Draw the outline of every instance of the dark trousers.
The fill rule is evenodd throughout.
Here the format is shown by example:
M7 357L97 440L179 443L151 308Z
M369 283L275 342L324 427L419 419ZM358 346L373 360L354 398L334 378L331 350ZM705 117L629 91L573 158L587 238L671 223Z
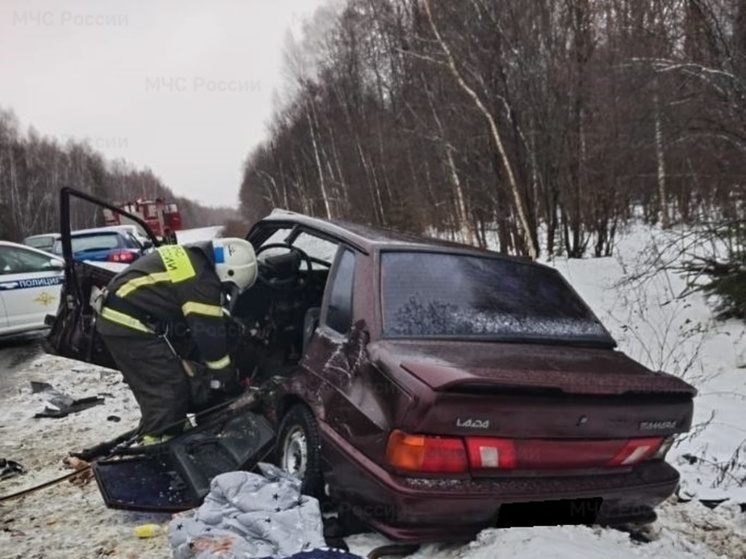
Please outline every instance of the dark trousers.
M170 349L164 340L156 336L143 335L133 336L118 336L102 335L103 340L113 359L133 393L141 412L140 433L144 435L177 434L183 430L185 418L190 406L190 385L189 380L182 367L181 361Z

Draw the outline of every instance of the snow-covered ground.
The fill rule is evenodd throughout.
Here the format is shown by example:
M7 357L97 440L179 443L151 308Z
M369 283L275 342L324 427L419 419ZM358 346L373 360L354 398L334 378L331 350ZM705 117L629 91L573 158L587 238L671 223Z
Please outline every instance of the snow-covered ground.
M669 459L682 473L681 496L694 496L706 500L733 499L746 504L746 326L740 321L717 321L713 319L712 307L698 292L682 297L688 291L686 278L679 273L657 269L661 260L654 257L677 236L677 232L664 232L636 226L622 238L615 258L579 260L558 260L553 263L591 306L619 343L620 349L649 367L679 375L698 389L692 430L688 436L681 438L669 454ZM675 250L671 249L663 257L672 257Z
M648 534L652 541L640 544L621 531L584 527L545 527L484 530L474 542L424 546L412 557L450 559L525 558L691 558L746 558L746 515L738 505L746 502L746 327L740 322L714 322L707 302L697 292L677 299L685 289L685 280L674 273L650 269L650 258L671 234L636 226L624 235L614 258L579 260L559 259L549 263L558 268L580 293L619 342L620 349L647 365L680 375L698 388L694 429L669 453L669 459L682 473L682 490L659 508L659 519ZM29 469L28 474L0 482L0 497L67 473L61 462L67 453L108 439L135 426L139 414L134 400L116 372L45 355L30 356L22 352L15 362L0 361L0 417L0 458L16 459ZM170 550L164 534L142 540L133 536L132 527L149 522L163 523L169 518L164 515L146 515L105 509L94 483L81 487L65 482L16 500L0 502L0 558L111 557L125 559L170 557ZM31 392L29 381L43 381L76 398L103 394L106 403L63 419L32 419L44 407L42 394ZM376 534L363 534L347 539L352 551L363 555L386 540ZM180 241L188 242L215 235L215 229L187 233ZM729 499L711 510L692 497L708 500ZM644 270L652 273L637 278Z

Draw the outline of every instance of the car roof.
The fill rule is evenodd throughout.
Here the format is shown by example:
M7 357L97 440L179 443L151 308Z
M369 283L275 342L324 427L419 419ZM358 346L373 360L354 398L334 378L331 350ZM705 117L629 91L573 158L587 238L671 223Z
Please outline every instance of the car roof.
M98 230L104 231L107 230L130 231L139 231L138 225L130 224L121 224L119 225L114 225L97 228L95 229Z
M9 241L4 241L0 240L0 246L14 247L33 252L43 255L47 257L56 259L61 260L58 256L42 250L37 249L33 247L23 244L13 242Z
M494 251L479 248L471 245L396 231L383 228L352 223L341 220L328 220L309 216L286 210L277 209L264 218L260 222L303 226L315 229L323 233L340 239L368 253L387 248L425 250L444 249L448 252L461 252L531 264L536 264L527 258L502 255Z
M60 233L47 233L43 234L38 234L25 237L24 240L28 240L33 239L48 237L58 238L61 236Z
M86 236L100 234L121 234L124 232L116 229L106 228L93 228L89 229L86 229L71 231L71 236Z
M133 236L141 238L147 238L147 234L140 226L133 224L124 224L120 225L107 226L101 230L106 229L119 231L132 234Z
M94 233L109 233L114 232L119 233L130 234L136 237L146 238L146 234L135 224L121 224L119 225L115 225L71 231L71 235Z

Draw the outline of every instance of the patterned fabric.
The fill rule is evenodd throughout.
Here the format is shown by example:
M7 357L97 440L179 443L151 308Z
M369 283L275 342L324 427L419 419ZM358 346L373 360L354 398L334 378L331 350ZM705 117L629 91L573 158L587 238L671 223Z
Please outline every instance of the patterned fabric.
M362 559L360 556L341 551L330 549L316 549L312 551L302 552L292 555L289 559Z
M239 559L296 557L300 559L346 559L356 557L325 549L322 519L317 499L300 494L300 481L273 465L262 463L259 467L263 475L244 472L231 472L214 477L211 489L202 506L191 516L177 516L169 523L169 540L176 559ZM312 553L304 555L300 552Z

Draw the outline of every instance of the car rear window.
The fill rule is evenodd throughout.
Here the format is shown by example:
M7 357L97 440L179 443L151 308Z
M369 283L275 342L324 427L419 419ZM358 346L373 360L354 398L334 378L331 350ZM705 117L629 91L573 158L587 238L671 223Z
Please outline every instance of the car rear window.
M73 254L74 253L86 251L109 250L120 246L120 239L118 233L103 233L72 237L71 240Z
M25 244L34 248L43 250L47 250L52 248L55 241L55 237L51 236L47 236L41 237L30 237L25 240Z
M447 337L481 337L520 341L576 341L614 345L613 340L587 306L569 286L558 272L550 268L503 259L443 253L397 251L389 251L381 253L383 336L396 338Z

